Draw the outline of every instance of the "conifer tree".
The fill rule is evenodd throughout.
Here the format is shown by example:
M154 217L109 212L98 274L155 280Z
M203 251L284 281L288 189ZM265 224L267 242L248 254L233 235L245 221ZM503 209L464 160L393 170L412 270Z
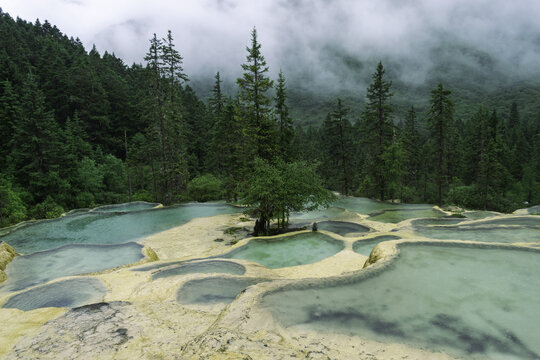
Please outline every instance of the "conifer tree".
M0 144L0 168L5 172L13 165L9 159L13 147L18 145L13 143L13 137L15 130L15 126L20 120L20 104L17 94L14 92L10 81L6 80L0 86L1 95L0 96L0 138L3 139Z
M289 109L286 103L287 97L287 93L284 74L280 70L276 87L275 106L275 110L277 118L278 134L278 154L283 161L288 162L292 160L293 154L293 142L294 134L293 121L289 114Z
M372 182L375 191L381 200L385 200L387 187L383 158L382 157L385 151L392 143L393 131L393 125L391 117L393 109L389 101L394 94L390 90L392 83L385 79L385 70L381 62L379 62L375 72L372 76L372 81L367 90L367 100L366 109L364 113L363 135L365 144L369 150L367 151L366 173L368 177L372 178Z
M451 91L444 89L443 85L439 84L437 88L431 91L430 106L428 114L428 124L430 132L430 137L434 147L434 157L436 168L437 199L439 206L442 206L443 196L443 188L447 180L447 150L448 132L449 126L452 122L453 118L454 105L450 98Z
M248 54L246 58L246 63L241 65L244 72L241 78L236 79L240 89L241 109L241 113L246 125L246 131L252 141L253 154L261 158L269 161L273 159L275 152L275 124L270 115L270 108L271 98L267 96L267 92L273 87L273 82L266 74L269 70L264 57L261 52L261 45L258 41L257 36L257 32L254 27L251 33L251 45L246 48Z
M37 202L43 201L50 194L56 197L67 194L69 190L69 184L60 176L61 166L65 153L63 147L63 142L60 129L54 119L53 113L45 108L45 97L38 85L36 77L29 73L23 87L21 101L21 119L15 128L14 143L17 145L12 152L15 166L15 174L22 184L36 197Z
M217 72L215 76L215 82L214 86L212 90L212 97L209 102L209 107L212 112L216 118L221 116L223 110L224 104L224 97L222 92L221 85L222 81L220 76L220 72Z
M353 150L351 135L352 135L352 127L347 117L349 109L343 106L341 99L338 98L336 107L334 111L328 115L323 123L323 144L325 149L324 168L323 174L325 172L327 183L332 187L337 187L342 193L346 195L350 194L351 188L351 157Z
M405 171L407 174L406 184L416 189L418 187L420 163L420 146L421 146L417 120L417 114L414 106L411 106L406 116L403 131L401 135L401 141L403 149L404 163Z

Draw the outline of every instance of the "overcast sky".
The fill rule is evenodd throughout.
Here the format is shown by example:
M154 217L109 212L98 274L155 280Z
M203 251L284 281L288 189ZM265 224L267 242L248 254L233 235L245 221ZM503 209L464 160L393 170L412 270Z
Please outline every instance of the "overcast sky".
M343 59L349 64L359 61L375 64L379 59L392 59L401 66L400 77L406 81L422 81L422 76L430 67L430 54L442 44L443 39L473 47L495 57L498 64L519 76L531 76L530 71L540 72L540 0L232 0L2 0L1 5L3 11L30 21L47 19L68 36L79 37L88 50L94 43L101 53L106 50L113 52L127 63L142 62L148 47L148 40L155 31L161 37L171 28L178 49L184 58L184 68L191 77L212 74L219 70L233 77L238 75L252 27L257 27L263 52L274 75L281 67L286 72L302 71L302 76L315 77L322 84L342 81L350 76L343 73Z

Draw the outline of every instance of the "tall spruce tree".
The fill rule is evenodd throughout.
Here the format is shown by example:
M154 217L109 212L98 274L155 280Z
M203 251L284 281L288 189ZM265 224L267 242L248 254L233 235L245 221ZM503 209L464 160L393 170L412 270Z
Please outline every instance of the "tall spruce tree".
M387 185L383 155L386 149L391 145L393 136L393 125L391 117L393 110L390 100L393 95L391 88L392 82L385 80L385 70L381 62L379 62L375 72L372 76L372 81L367 90L367 102L364 114L363 134L364 142L367 147L366 175L371 178L374 189L381 201L385 199L386 195Z
M290 162L293 157L293 141L294 135L293 120L289 115L289 109L286 103L287 97L287 93L285 81L285 78L281 70L280 70L276 87L275 106L275 110L277 118L278 136L278 153L281 159L282 159L286 162Z
M351 191L351 180L352 162L351 157L353 153L352 138L352 126L347 118L349 109L343 106L341 99L338 98L335 110L328 115L323 123L323 145L325 150L324 165L323 173L325 174L326 181L329 186L340 191L345 195L349 195Z
M453 120L454 105L450 98L451 91L444 88L440 82L436 89L431 91L430 104L430 108L428 114L428 125L430 133L430 138L433 143L434 157L436 168L437 200L439 206L442 206L443 198L443 188L448 180L447 177L447 153L448 149L447 144L449 134L448 133L449 126Z
M214 86L212 90L212 97L209 102L209 107L215 117L218 117L222 115L224 104L224 97L222 92L221 85L222 81L220 76L220 72L217 72L215 76L215 81Z
M266 94L273 86L273 82L266 74L269 70L264 57L261 52L261 45L258 41L257 36L257 32L254 27L251 33L251 45L246 48L248 54L246 58L246 63L242 65L243 73L242 77L237 79L240 90L241 110L241 114L245 123L246 130L252 142L253 155L269 161L273 160L275 156L276 145L275 136L275 123L270 115L271 107L270 109L271 98Z
M406 174L406 185L416 189L418 189L420 164L420 147L421 147L419 130L418 127L417 114L414 106L411 106L406 116L403 131L401 134L401 138L404 160L404 165Z

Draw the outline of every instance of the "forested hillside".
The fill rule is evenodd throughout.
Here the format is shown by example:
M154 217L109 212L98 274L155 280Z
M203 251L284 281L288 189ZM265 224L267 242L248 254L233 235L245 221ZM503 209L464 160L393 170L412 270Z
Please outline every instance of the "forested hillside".
M167 181L168 192L180 193L189 179L203 171L210 117L205 106L189 87L174 81L161 81L179 74L154 73L151 66L134 65L128 66L120 59L107 52L100 54L95 48L87 52L80 41L62 34L60 30L46 21L31 23L1 13L0 18L0 135L2 139L0 150L0 224L13 223L29 217L56 217L64 210L137 199L165 201L160 187ZM181 129L172 124L158 123L155 111L156 101L164 101L163 94L156 100L156 76L160 78L160 87L168 88L168 110L182 120ZM179 72L181 60L170 37L157 52L168 51L165 60L173 65L172 71ZM170 168L163 168L163 146L167 146L166 165L170 162ZM188 78L183 75L178 78L182 82ZM163 170L167 173L167 179L163 179ZM149 58L155 49L149 49Z
M185 200L242 199L259 207L259 217L267 226L272 218L286 223L288 213L302 207L299 197L294 206L279 199L286 197L292 202L297 193L309 197L310 188L319 191L318 201L328 201L313 171L321 176L326 188L348 194L414 202L433 202L504 211L522 207L524 202L540 202L540 124L535 85L517 84L481 92L486 86L458 88L459 79L436 76L437 82L413 89L393 80L381 63L375 68L364 98L346 91L344 101L317 95L316 89L303 92L297 84L287 82L283 72L272 81L254 28L247 50L246 63L237 65L243 72L234 84L223 84L219 72L215 76L207 104L197 96L182 68L182 60L171 33L154 35L149 41L144 64L127 65L113 54L92 49L87 53L80 40L70 38L46 21L31 23L0 13L0 226L31 218L54 217L69 209L133 200L159 201L167 204ZM318 127L292 117L292 113L324 119ZM309 179L310 187L303 186L301 180ZM223 88L236 90L225 94Z

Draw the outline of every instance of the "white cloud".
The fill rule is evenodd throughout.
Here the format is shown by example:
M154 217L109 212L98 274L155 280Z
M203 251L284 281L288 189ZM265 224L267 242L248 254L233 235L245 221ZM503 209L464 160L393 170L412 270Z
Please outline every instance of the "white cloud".
M379 59L393 59L401 65L402 79L410 81L422 79L422 73L429 71L431 51L446 38L495 56L502 66L509 67L519 76L540 69L540 2L536 0L356 0L185 0L181 1L101 0L3 0L3 11L30 21L47 19L67 35L80 38L88 49L95 43L100 52L107 50L124 59L126 63L141 62L148 47L148 40L154 32L162 37L171 28L178 49L184 58L184 68L192 77L201 74L208 75L220 70L236 76L245 57L245 47L249 42L251 27L257 26L264 53L274 74L282 67L285 72L300 71L313 74L322 85L352 77L343 75L343 57L367 61L371 64Z

